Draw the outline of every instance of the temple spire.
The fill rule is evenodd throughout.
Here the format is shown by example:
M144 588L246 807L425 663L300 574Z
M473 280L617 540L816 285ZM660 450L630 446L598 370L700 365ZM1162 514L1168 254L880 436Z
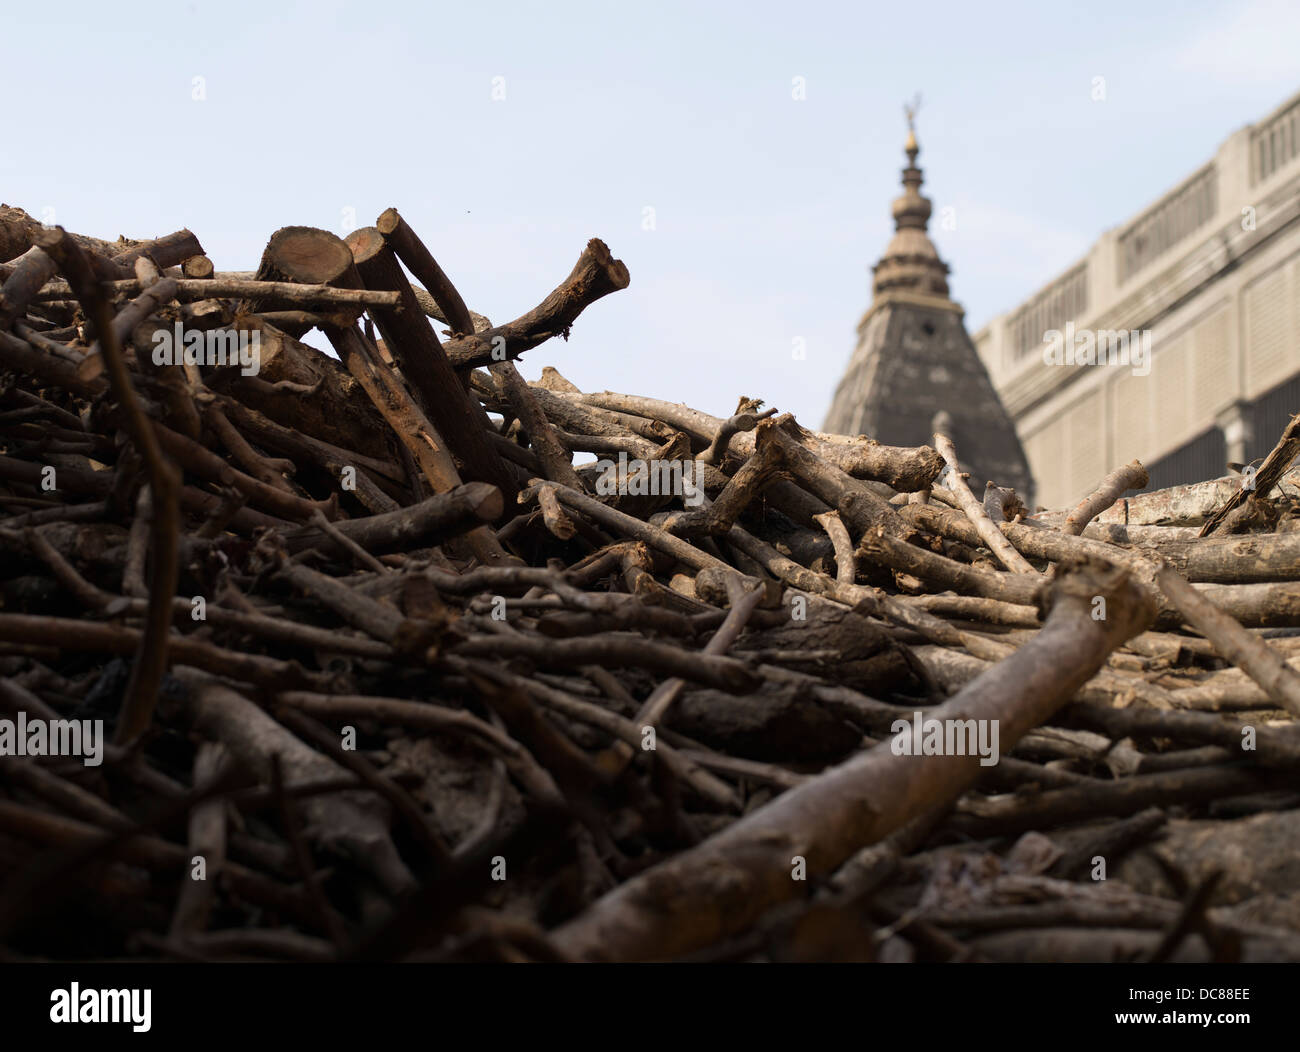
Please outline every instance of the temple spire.
M892 211L896 226L896 233L873 271L873 299L892 291L905 291L947 299L949 295L947 280L948 267L941 260L926 231L932 210L931 202L919 192L923 181L922 171L915 165L919 147L915 132L915 117L920 105L919 93L912 102L903 106L909 131L903 148L909 163L902 171L903 194L894 201Z

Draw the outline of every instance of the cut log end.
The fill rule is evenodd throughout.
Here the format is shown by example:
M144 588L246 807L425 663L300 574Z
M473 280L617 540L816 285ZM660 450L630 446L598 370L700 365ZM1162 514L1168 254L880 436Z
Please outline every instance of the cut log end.
M276 231L268 242L256 275L257 280L287 281L305 284L334 284L348 272L352 265L352 253L342 240L328 231L310 227L290 226Z

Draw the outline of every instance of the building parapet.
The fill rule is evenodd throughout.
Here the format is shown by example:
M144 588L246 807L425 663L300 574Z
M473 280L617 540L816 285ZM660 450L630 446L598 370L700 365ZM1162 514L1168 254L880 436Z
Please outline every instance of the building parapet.
M1115 315L1120 306L1152 298L1142 292L1146 284L1182 270L1178 263L1210 241L1236 240L1231 233L1253 230L1254 213L1285 184L1300 175L1300 96L1299 92L1261 120L1238 131L1222 143L1213 158L1126 223L1103 233L1084 258L1012 309L991 319L974 337L975 346L1014 417L1019 398L1007 395L1008 386L1021 387L1025 372L1034 368L1047 331L1062 329L1066 322L1092 322ZM1056 374L1045 382L1049 388L1069 380ZM1248 212L1252 218L1248 226L1242 218ZM1141 328L1144 319L1132 319Z
M1218 213L1217 159L1205 166L1164 197L1120 232L1117 239L1117 264L1119 283L1123 284L1189 235L1212 221Z
M1251 186L1268 179L1273 173L1295 160L1300 152L1296 138L1300 131L1300 96L1296 96L1284 104L1271 115L1251 128L1250 149L1251 166L1250 181Z
M1082 316L1088 308L1088 263L1086 259L1046 287L1008 318L1007 326L1016 362L1029 354L1041 352L1044 332Z

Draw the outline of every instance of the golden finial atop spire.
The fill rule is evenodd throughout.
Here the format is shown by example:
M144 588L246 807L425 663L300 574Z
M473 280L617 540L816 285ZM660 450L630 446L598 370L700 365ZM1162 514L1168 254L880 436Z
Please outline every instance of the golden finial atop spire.
M908 127L908 133L904 149L910 155L915 155L919 150L915 134L915 117L920 108L922 97L918 91L910 103L904 103L903 107Z
M903 194L893 201L892 211L897 231L873 271L873 292L875 296L898 290L948 299L947 278L948 268L939 257L926 231L932 208L931 202L920 193L924 175L916 163L919 150L915 134L915 118L921 106L921 97L919 93L902 107L909 127L905 148L909 165L902 170Z

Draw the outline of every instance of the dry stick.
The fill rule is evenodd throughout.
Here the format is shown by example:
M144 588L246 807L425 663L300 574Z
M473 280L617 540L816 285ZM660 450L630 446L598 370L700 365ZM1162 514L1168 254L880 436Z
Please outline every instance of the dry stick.
M150 285L113 317L112 325L114 338L120 345L129 341L136 328L147 318L175 296L177 283L175 279L167 278L155 282ZM101 374L105 367L102 348L102 337L91 344L78 368L79 375L85 380L93 379Z
M383 336L388 351L396 357L404 378L416 393L416 401L462 464L465 476L497 485L509 501L517 493L513 474L487 440L488 417L476 398L464 388L433 328L421 312L399 262L377 229L370 227L351 232L347 239L356 267L367 287L395 290L401 295L400 308L371 308L369 312Z
M103 609L114 599L112 595L99 589L82 577L44 537L36 529L28 527L23 532L24 540L33 553L50 567L58 580L84 604L92 609Z
M854 554L854 546L848 532L839 516L838 512L830 511L813 517L823 528L832 542L836 564L836 582L843 585L853 585L856 580L856 564Z
M82 349L75 349L64 343L51 339L21 322L14 322L13 331L33 346L63 359L71 363L75 366L79 366L85 357Z
M183 872L190 863L190 855L186 848L155 836L124 831L106 833L97 825L52 814L5 800L0 800L0 830L18 837L60 849L65 859L73 853L85 860L108 853L149 870L173 874ZM225 869L226 877L233 891L240 896L285 912L300 920L304 913L295 890L237 863L228 862ZM0 935L8 942L14 925L25 921L31 910L31 902L11 893L8 900L0 903ZM22 906L21 914L14 909Z
M1300 715L1300 676L1288 667L1282 658L1263 641L1247 632L1242 626L1203 597L1180 575L1166 567L1156 576L1159 587L1193 627L1212 642L1220 655L1247 674L1273 700L1292 714Z
M763 421L756 427L753 440L756 450L771 445L778 446L787 469L820 501L814 515L829 509L839 509L852 533L860 536L873 526L883 526L891 538L903 544L915 533L890 505L872 490L868 484L854 477L822 457L821 452L833 445L825 442L818 450L808 449L790 431L801 430L788 413L773 420ZM850 514L841 506L848 497L854 499Z
M309 900L317 915L321 927L329 936L335 947L342 945L347 936L343 920L326 896L302 830L302 820L294 803L285 792L281 757L273 753L270 757L270 786L277 803L284 834L289 843L293 860Z
M1074 558L1091 557L1102 558L1125 566L1145 581L1153 579L1156 567L1152 561L1133 551L1105 542L1012 522L1002 522L996 527L1022 554L1054 562ZM910 523L941 536L971 544L979 544L983 540L972 523L964 516L953 510L931 504L909 505L899 510L899 514Z
M415 504L367 517L343 520L330 524L333 530L376 555L436 544L467 533L500 516L503 502L500 490L489 484L476 482L458 486L448 492L437 494ZM320 545L325 539L317 525L309 525L283 530L280 535L287 551L293 554Z
M1032 604L1042 578L1040 574L1010 574L973 567L898 539L883 526L874 526L862 534L857 551L872 561L895 571L912 575L936 587L1015 604ZM850 521L859 517L854 504L861 499L859 495L848 494L840 503L839 512ZM909 505L907 509L930 507L926 505Z
M511 360L491 364L490 370L502 393L527 433L530 444L543 464L547 478L582 492L585 487L572 465L571 456L563 447L529 387Z
M327 519L317 508L312 518L312 522L334 541L342 550L352 556L359 565L382 575L390 574L391 570L356 542L340 531Z
M505 732L467 712L443 708L439 705L392 698L351 695L328 695L288 690L276 695L276 703L296 708L323 719L371 719L387 724L427 732L453 734L467 739L500 756L521 786L530 793L553 804L561 804L562 797L552 778L538 763L528 750Z
M435 493L445 493L461 485L461 478L442 438L389 368L373 356L368 342L355 326L328 331L327 336L347 368L363 389L368 398L410 452ZM489 565L501 565L512 561L489 528L479 527L469 532L468 537L481 561Z
M434 867L444 869L450 861L450 854L441 837L421 808L406 789L374 768L371 762L353 750L346 749L337 741L338 735L305 713L285 706L276 710L277 719L341 766L357 775L363 785L372 790L388 802L405 821L412 835L416 839Z
M543 366L541 378L535 382L537 386L551 391L581 394L582 393L578 387L566 378L553 366Z
M1109 508L1129 489L1141 489L1149 483L1148 472L1139 460L1135 459L1128 464L1115 469L1106 476L1095 491L1079 503L1069 515L1062 529L1066 533L1077 536L1081 535L1091 520Z
M222 487L232 487L268 512L290 520L311 519L315 512L322 510L336 517L339 513L336 494L326 501L313 501L276 487L235 468L202 444L156 422L152 430L156 434L160 447L188 470Z
M935 433L934 442L936 448L950 467L951 490L956 496L963 511L975 527L980 538L1006 568L1014 573L1037 574L1036 570L1010 543L988 516L982 505L971 492L960 470L957 453L950 439L946 435Z
M372 639L345 635L334 629L326 629L250 612L231 610L208 604L205 613L205 620L214 627L229 629L259 638L301 647L390 661L396 660L398 656L392 647ZM140 616L146 612L147 604L140 599L111 599L106 612L111 615ZM175 597L172 604L174 618L187 625L193 624L193 604L191 599Z
M330 470L330 463L363 467L370 472L399 484L407 481L401 469L385 461L334 445L311 435L299 432L278 423L229 396L215 394L214 402L233 423L247 432L264 447L301 460L306 458Z
M1284 727L1254 726L1255 750L1243 751L1243 724L1226 720L1220 716L1199 712L1154 710L1141 705L1117 709L1100 702L1075 701L1064 712L1069 719L1100 730L1115 740L1136 736L1188 741L1213 745L1266 767L1300 768L1300 727L1293 724Z
M1266 497L1300 452L1300 415L1292 417L1275 446L1248 484L1234 493L1224 506L1214 513L1205 524L1200 535L1207 536L1212 533L1227 519L1229 515L1253 496Z
M612 257L607 246L600 239L591 239L568 277L535 309L509 323L449 341L444 348L450 361L458 369L485 366L495 361L514 359L526 351L556 336L565 335L578 316L596 300L628 286L630 279L626 265Z
M0 291L0 329L8 328L13 321L25 314L28 305L38 294L41 288L57 272L57 263L37 245L32 245L13 263Z
M1177 541L1156 550L1120 547L1108 541L1086 537L1074 537L1059 531L1010 522L999 524L1002 531L1023 554L1052 561L1090 555L1111 560L1130 568L1141 580L1153 582L1160 562L1167 562L1192 581L1257 581L1261 583L1203 584L1196 589L1240 622L1263 627L1300 625L1300 586L1278 583L1278 578L1294 577L1300 567L1300 535L1290 534L1213 538L1191 542ZM927 505L902 508L900 513L911 522L939 535L975 544L979 540L968 520L946 509ZM1169 627L1181 623L1183 617L1172 607L1161 610L1160 623ZM942 597L933 597L922 602L943 602Z
M273 756L278 756L292 783L345 775L345 768L301 741L247 698L206 677L194 677L188 711L197 732L226 745L234 759L267 781ZM399 893L414 887L415 880L403 862L389 834L387 818L367 794L350 792L310 798L304 803L311 837L325 850L345 852L357 865L365 867L391 893Z
M944 462L941 456L930 446L908 447L885 446L864 437L852 438L810 432L796 424L791 429L797 432L796 440L839 470L856 478L877 480L901 491L923 490L930 487L943 469ZM685 406L645 397L604 392L577 396L556 395L585 404L662 421L689 434L702 443L710 445L725 421ZM753 432L733 435L732 452L745 457L753 453L756 440ZM792 422L793 418L786 414L779 419Z
M1013 488L1000 487L990 480L986 484L983 506L986 512L995 523L1023 518L1026 509ZM911 503L926 503L926 499L917 499L918 495L913 493Z
M640 729L634 721L538 681L508 672L491 662L446 655L447 666L463 673L474 672L501 685L520 689L535 698L540 704L565 716L599 728L635 748L640 748L643 740ZM722 781L684 757L661 738L656 745L656 755L675 776L713 804L732 811L739 809L740 803L735 792Z
M220 797L213 797L196 804L190 811L188 823L188 848L192 859L199 856L203 860L204 878L183 880L173 913L169 934L174 937L201 932L207 925L212 908L215 891L224 869L227 849L226 801ZM217 743L204 742L200 745L195 756L193 770L193 785L196 790L222 783L228 758L225 748Z
M426 315L440 322L446 322L445 314L433 298L423 287L417 285L412 287L419 307ZM255 272L245 271L230 271L214 274L215 279L232 281L247 280L255 280ZM473 311L469 311L474 327L474 331L483 331L491 327L491 321ZM322 318L326 325L335 327L344 323L332 313ZM372 292L366 295L377 295Z
M727 585L731 606L723 623L702 651L705 655L714 656L724 654L744 630L752 614L764 597L762 586L748 592L735 577L728 577ZM646 728L654 728L662 722L687 686L687 681L680 677L674 677L659 684L640 707L633 720L642 729L643 741ZM619 768L625 766L635 754L633 748L625 742L618 742L613 751Z
M45 384L66 390L82 398L91 399L98 397L108 386L103 380L83 381L78 377L75 365L37 349L7 332L0 331L0 363L15 371L38 378Z
M536 398L551 422L575 434L586 436L597 436L624 440L635 437L657 445L673 437L674 429L663 422L597 407L572 399L535 383L530 385ZM488 394L496 394L493 385L488 384ZM480 373L476 372L471 377L477 384Z
M552 487L561 503L576 511L597 524L649 545L674 557L686 565L696 570L714 566L737 572L724 561L701 550L661 528L621 512L569 487L541 479L529 479L529 487Z
M609 666L640 667L737 694L750 693L761 685L760 679L741 661L723 656L706 655L629 634L607 632L599 635L564 639L551 639L521 634L476 636L457 645L454 653L464 656L505 658L519 656L546 666L569 667L597 663Z
M962 631L927 612L913 600L887 595L875 588L853 584L843 584L783 556L769 545L738 527L733 527L727 539L775 577L795 588L855 608L860 612L881 616L913 629L938 645L952 647L963 647L976 657L992 661L1000 660L1011 653L1012 648L974 633ZM1033 625L1037 626L1037 614L1035 610Z
M141 630L115 624L98 624L79 619L17 614L0 614L0 641L56 647L81 652L101 652L125 656L139 651L146 636ZM175 661L214 673L260 685L281 688L317 687L328 678L323 675L306 671L296 662L279 660L223 648L189 637L171 636L168 645L171 656ZM169 624L172 616L172 602L170 598L166 605Z
M181 267L183 276L188 279L207 280L214 276L215 270L213 263L206 255L198 254L183 261Z
M721 424L709 446L699 457L705 463L716 466L725 458L731 438L738 433L752 431L760 421L774 416L779 412L775 407L760 413L751 411L739 412Z
M17 757L6 757L5 773L7 778L42 797L60 811L88 821L98 822L115 830L129 829L135 824L128 816L96 795L32 759ZM29 718L36 713L27 712Z
M1006 603L996 600L964 596L936 595L908 597L907 603L911 607L944 617L983 622L1011 627L1038 628L1039 622L1037 610L1031 606Z
M1202 482L1167 488L1120 499L1113 507L1099 516L1097 522L1103 524L1200 526L1240 492L1246 480L1242 475L1230 475ZM1270 497L1277 488L1284 485L1292 487L1300 485L1300 471L1293 469L1283 474L1274 490L1255 490L1260 497ZM1031 520L1042 525L1059 526L1067 516L1065 511L1038 512Z
M145 577L145 569L152 516L151 489L147 484L142 486L135 503L135 512L130 526L126 553L123 563L121 590L124 595L140 598L147 597L149 593Z
M664 528L679 534L694 534L725 535L731 530L737 518L775 482L782 467L780 450L767 446L761 448L748 458L725 484L712 503L703 508L692 508L669 515L662 523ZM694 486L697 491L703 488L700 480L705 468L699 459L693 462Z
M175 295L181 299L247 298L298 305L327 305L374 308L395 307L400 304L400 293L387 290L342 289L331 286L278 281L212 278L208 279L167 279L175 282ZM107 291L112 295L136 293L142 285L137 278L103 282ZM66 299L71 290L56 283L35 296L39 301Z
M303 565L284 560L277 571L279 576L308 594L348 623L382 642L389 643L393 640L403 619L397 610L359 593L341 581Z
M899 756L882 744L790 791L697 846L629 880L553 933L561 952L577 958L623 960L661 959L687 953L743 930L774 905L800 894L801 884L790 879L792 859L803 859L810 879L832 872L850 856L917 816L955 798L978 779L982 770L975 756ZM999 719L1002 749L1009 749L1029 730L1045 721L1100 667L1109 652L1142 629L1155 613L1148 596L1122 571L1093 564L1073 568L1052 582L1050 615L1039 635L928 715L937 719ZM1105 623L1091 619L1092 598L1105 595L1111 616Z
M963 801L963 813L952 818L953 829L975 837L1000 836L1032 829L1039 830L1107 815L1117 816L1135 813L1152 806L1185 806L1269 790L1273 786L1263 772L1230 766L1177 770L1160 774L1137 775L1111 781L1090 780L1086 785L1045 791L1030 797L1012 795Z
M458 291L423 243L418 238L395 208L389 208L376 219L376 226L386 242L407 267L415 278L424 285L441 311L442 319L451 329L454 335L467 335L475 332L475 326L470 313Z
M61 227L39 234L36 244L59 264L99 333L112 389L125 414L124 426L144 459L149 474L153 505L151 521L152 551L153 555L148 614L114 734L119 745L134 740L149 727L162 678L167 668L172 601L178 580L180 516L178 504L181 476L175 465L164 456L154 431L135 394L113 324L109 302L94 279L85 258Z
M283 472L292 470L294 465L286 460L272 461L257 453L233 424L228 419L218 403L214 401L204 409L203 418L239 464L256 479L284 492L292 494L294 490L283 476Z
M577 530L573 520L565 514L558 501L553 488L544 486L537 490L538 503L542 512L544 525L551 534L561 540L570 540Z

